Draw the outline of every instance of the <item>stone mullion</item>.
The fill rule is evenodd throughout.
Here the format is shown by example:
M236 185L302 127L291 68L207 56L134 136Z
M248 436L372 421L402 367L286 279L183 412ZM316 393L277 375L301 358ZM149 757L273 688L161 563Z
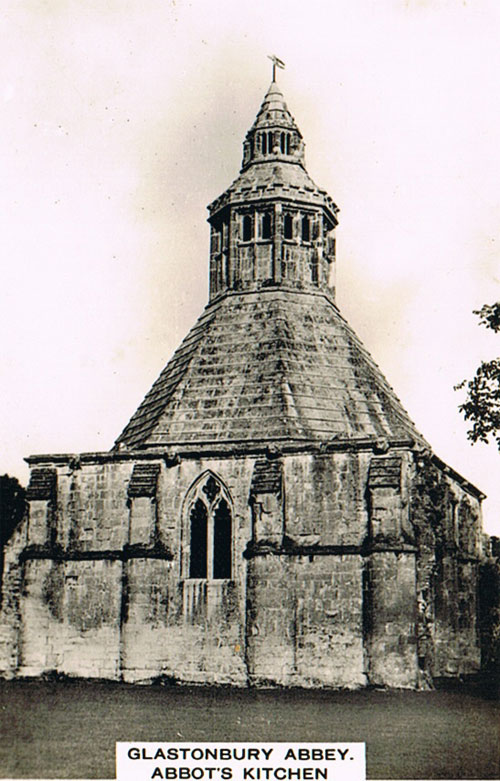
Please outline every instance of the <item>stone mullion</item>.
M209 580L213 579L214 563L214 507L212 506L207 509L207 579Z
M260 258L260 256L257 245L257 241L259 236L259 230L260 214L258 209L253 209L251 213L252 236L251 237L251 279L254 283L259 277L257 265Z
M241 275L237 241L238 233L238 218L239 216L234 209L231 213L228 225L227 245L228 247L228 285L229 289L233 289L238 276Z
M217 229L212 224L211 229L211 242L210 265L210 298L212 298L219 292L220 286L219 282L218 263L217 231Z
M323 260L323 240L322 233L321 216L315 211L311 221L311 233L313 249L312 251L311 264L316 266L316 271L317 281L312 283L316 286L321 288L324 285Z
M273 256L272 260L273 264L273 278L275 283L280 283L282 279L282 262L283 240L283 224L282 203L275 203L274 207Z

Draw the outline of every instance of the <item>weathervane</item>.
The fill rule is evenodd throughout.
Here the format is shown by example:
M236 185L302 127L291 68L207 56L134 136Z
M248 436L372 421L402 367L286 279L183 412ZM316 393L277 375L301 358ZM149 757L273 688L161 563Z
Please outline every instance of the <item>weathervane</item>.
M272 61L273 65L272 79L273 83L276 79L275 80L276 72L276 67L283 69L285 68L285 63L281 60L275 55L268 55L268 58Z

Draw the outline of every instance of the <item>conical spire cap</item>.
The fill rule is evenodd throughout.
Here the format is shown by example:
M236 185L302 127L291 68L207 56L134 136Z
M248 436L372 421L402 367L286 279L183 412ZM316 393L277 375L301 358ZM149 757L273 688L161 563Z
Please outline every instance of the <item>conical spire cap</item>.
M242 170L254 163L268 162L274 160L298 164L304 167L304 146L301 134L292 115L289 111L283 95L276 82L272 81L258 112L255 120L247 134L244 144L244 150Z
M252 128L253 129L260 127L268 127L276 125L290 129L292 128L300 133L293 117L289 111L283 95L276 82L273 80L265 96Z

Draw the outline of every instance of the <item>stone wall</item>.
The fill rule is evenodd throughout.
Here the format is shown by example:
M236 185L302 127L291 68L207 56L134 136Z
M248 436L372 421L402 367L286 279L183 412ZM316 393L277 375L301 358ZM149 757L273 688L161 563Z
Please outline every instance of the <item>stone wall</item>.
M441 469L404 449L378 454L368 449L281 454L278 449L256 455L162 457L96 454L35 465L28 491L30 513L6 550L4 601L0 618L0 673L32 676L57 671L64 674L145 682L160 678L199 683L351 687L367 685L410 687L429 685L435 676L464 674L478 669L479 649L476 615L479 545L479 501ZM216 513L221 501L229 510L232 528L227 577L215 576ZM195 507L207 521L208 574L194 577L190 561Z
M410 513L418 549L418 611L419 661L422 671L431 677L464 675L476 672L480 666L480 645L477 619L478 609L479 565L482 555L480 513L480 501L463 487L447 470L440 469L426 456L417 456L412 480Z
M481 661L482 667L491 678L498 688L500 681L500 541L498 537L487 537L484 541L485 555L480 567L479 610L479 624L481 640Z
M273 684L312 687L330 686L351 688L366 685L364 666L362 623L362 562L360 556L309 555L279 556L269 554L253 558L249 565L248 594L247 658L250 682L257 685Z
M36 474L31 484L30 511L24 530L24 541L9 547L5 575L7 596L2 613L2 670L30 676L53 672L91 677L145 681L160 677L196 682L246 684L244 628L246 563L242 553L250 537L249 488L253 464L242 459L183 461L168 467L163 460L156 461L148 471L128 460L116 461L95 458L88 463L75 461L43 467L44 479L49 471L58 490L48 499L46 488L40 489L41 476ZM231 504L234 539L232 579L210 581L188 578L183 563L187 542L187 504L194 483L213 474L218 477ZM246 495L242 495L239 486L246 485Z
M366 645L368 660L368 679L372 685L391 686L401 688L415 688L418 684L416 634L416 621L417 617L415 555L410 553L386 551L374 553L369 557L367 564L365 587L366 610L365 615Z
M365 495L370 453L364 452L340 453L287 456L284 463L286 491L286 534L298 543L307 543L313 540L323 545L362 545L367 534L368 514Z
M27 538L27 518L25 518L14 532L4 550L4 563L2 577L2 588L0 618L0 676L8 678L12 677L18 669L19 663L19 649L20 607L23 591L23 578L24 566L21 555L26 546Z
M34 676L53 671L82 677L117 678L119 669L119 648L121 581L121 562L105 560L85 561L55 561L48 558L35 558L24 561L22 601L19 606L18 647L18 674L22 676Z

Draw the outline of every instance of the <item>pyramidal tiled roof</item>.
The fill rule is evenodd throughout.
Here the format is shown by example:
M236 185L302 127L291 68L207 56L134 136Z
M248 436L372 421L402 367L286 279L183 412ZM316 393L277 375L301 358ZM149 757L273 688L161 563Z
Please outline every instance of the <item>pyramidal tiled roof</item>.
M280 197L286 199L293 199L314 204L322 204L334 214L338 211L330 196L316 185L309 175L302 167L277 160L272 162L263 162L256 166L251 166L244 169L224 193L211 203L209 207L210 211L218 211L225 203L250 202L257 200Z
M243 165L238 179L210 207L213 240L212 267L225 276L207 308L161 374L118 439L114 447L138 448L189 447L280 442L319 443L334 439L411 439L424 443L390 386L335 306L332 290L318 274L313 282L311 269L314 257L322 274L334 258L331 239L337 208L327 193L316 187L305 170L303 139L274 80L245 139ZM278 217L274 218L275 240L262 243L260 234L244 238L238 230L246 210L269 209L269 203L305 210L306 220L315 219L317 230L295 238L281 251L283 238ZM275 265L284 262L284 252L295 253L293 263L279 276L270 271L271 246ZM231 239L222 251L221 242L229 233L229 221L224 232L220 225L227 220L231 209ZM245 277L247 265L253 264L253 277ZM227 252L225 265L220 251Z
M247 293L231 294L209 306L182 343L114 445L131 448L288 441L317 443L337 438L361 439L365 438L412 439L426 444L377 366L332 302L325 296L276 289Z

